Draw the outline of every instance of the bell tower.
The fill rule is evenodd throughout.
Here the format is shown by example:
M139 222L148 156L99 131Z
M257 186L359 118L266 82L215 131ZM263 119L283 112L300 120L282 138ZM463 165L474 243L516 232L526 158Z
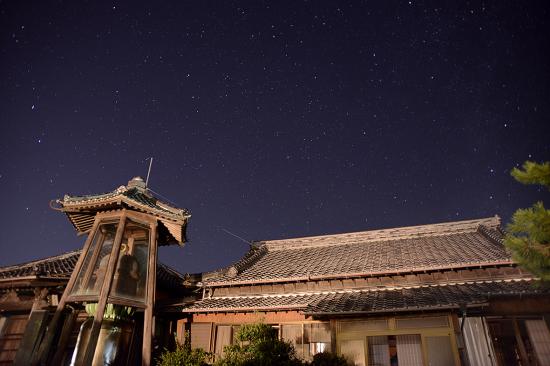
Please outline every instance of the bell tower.
M154 318L157 263L157 247L167 245L184 245L186 227L190 214L187 210L177 208L160 201L150 191L141 177L135 177L125 185L107 193L84 196L73 196L65 195L63 199L56 200L52 207L66 214L78 233L87 235L87 239L46 334L38 350L37 361L42 365L59 364L70 357L70 365L125 365L134 364L141 360L141 364L148 366L151 362L152 339L154 335ZM76 345L73 351L66 349L67 341L75 331L74 326L77 314L87 313L88 318L80 326ZM141 349L141 355L130 354L129 348L136 350ZM141 340L141 347L135 345Z

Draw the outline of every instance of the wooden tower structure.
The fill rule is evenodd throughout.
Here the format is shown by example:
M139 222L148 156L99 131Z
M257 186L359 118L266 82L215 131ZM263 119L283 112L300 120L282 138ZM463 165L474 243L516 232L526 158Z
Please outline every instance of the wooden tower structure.
M159 200L150 192L142 178L136 176L125 185L105 194L82 196L66 196L54 202L55 208L65 213L79 234L88 234L82 251L45 336L33 357L33 363L42 365L59 364L68 359L67 352L71 352L70 365L123 365L140 363L147 366L151 364L152 339L154 335L154 319L157 255L158 246L184 243L186 227L190 214L187 210L176 208ZM75 331L75 318L84 311L88 314L88 319L79 327L77 344L74 349L67 351L68 340ZM141 355L129 354L130 349L139 349L135 344L141 340Z

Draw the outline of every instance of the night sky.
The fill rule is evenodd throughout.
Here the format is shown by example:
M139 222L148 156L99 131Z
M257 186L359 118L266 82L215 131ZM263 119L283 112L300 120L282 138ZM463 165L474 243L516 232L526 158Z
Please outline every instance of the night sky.
M232 263L246 252L249 245L226 231L250 241L346 232L486 217L498 214L506 223L516 209L548 198L548 193L534 186L522 186L510 177L509 170L527 160L550 160L550 7L546 1L440 2L276 1L272 2L188 1L163 2L0 1L0 267L79 249L84 244L64 215L49 208L49 200L69 195L110 192L136 175L146 176L149 157L154 157L149 188L192 212L187 247L160 248L160 259L183 273L211 270Z

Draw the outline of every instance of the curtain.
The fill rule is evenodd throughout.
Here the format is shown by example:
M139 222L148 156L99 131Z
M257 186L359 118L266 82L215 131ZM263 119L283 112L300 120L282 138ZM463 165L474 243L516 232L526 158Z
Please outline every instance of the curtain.
M341 341L340 348L340 352L348 361L351 365L358 366L365 366L365 355L364 344L363 340L349 340L347 341Z
M544 320L526 320L525 323L530 340L533 347L535 351L539 366L550 366L550 333L548 329Z
M217 326L216 340L215 347L215 354L221 356L225 355L224 354L224 347L230 345L231 343L231 326Z
M390 366L390 357L388 340L388 336L370 336L372 337L367 337L368 341L368 366Z
M428 366L448 366L455 365L455 362L453 354L449 336L429 336L425 338L426 342L428 351Z
M282 339L289 342L294 346L296 353L297 357L303 358L304 354L302 338L302 327L301 323L296 325L281 325L282 329L281 336L282 334Z
M420 335L396 335L396 340L398 360L399 366L422 366L423 364L422 350L421 343L421 339Z
M494 354L491 345L491 339L488 333L488 328L484 323L484 318L480 317L467 317L462 321L465 321L463 329L463 335L469 361L471 365L480 366L493 366Z

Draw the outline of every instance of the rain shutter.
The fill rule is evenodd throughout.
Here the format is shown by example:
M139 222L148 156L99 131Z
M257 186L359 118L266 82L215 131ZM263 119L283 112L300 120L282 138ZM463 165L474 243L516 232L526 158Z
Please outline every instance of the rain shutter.
M488 366L492 366L494 357L492 350L490 346L491 339L487 331L488 327L484 323L484 318L480 317L467 317L462 321L465 321L463 331L465 343L469 360L471 365Z
M211 337L212 323L191 323L191 346L193 349L200 348L206 351L210 351Z
M421 339L420 335L415 334L413 335L396 335L396 341L397 351L399 366L423 366L423 359L422 354Z
M525 323L529 336L532 345L535 350L539 366L550 366L550 334L544 320L526 320Z

